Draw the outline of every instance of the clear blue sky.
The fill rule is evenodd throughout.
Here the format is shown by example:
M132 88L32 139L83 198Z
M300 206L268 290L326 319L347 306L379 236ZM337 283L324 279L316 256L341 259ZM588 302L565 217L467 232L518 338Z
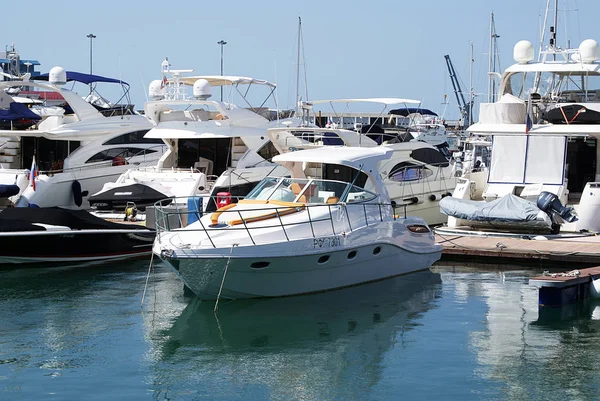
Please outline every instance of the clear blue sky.
M305 57L309 99L361 97L402 97L420 99L425 107L441 112L443 97L447 93L449 103L445 116L449 119L458 118L458 111L443 55L449 53L466 91L469 83L469 48L472 40L474 52L473 76L475 92L481 94L480 101L486 101L490 12L494 11L502 69L513 63L512 50L515 43L523 39L531 40L538 51L540 26L547 0L462 0L446 1L358 0L302 1L240 1L217 2L191 1L114 1L88 2L32 0L19 7L23 12L2 20L4 45L14 44L23 59L38 59L43 73L58 64L68 70L89 72L89 32L97 36L93 43L93 71L98 74L123 79L131 84L133 101L138 109L142 107L150 80L160 79L160 64L167 55L174 69L194 68L197 74L220 74L220 47L216 42L222 39L228 42L224 49L224 74L250 76L277 82L280 106L294 106L297 27L298 16L302 18ZM564 46L567 36L574 47L587 38L599 39L600 0L561 0L559 6L559 44Z

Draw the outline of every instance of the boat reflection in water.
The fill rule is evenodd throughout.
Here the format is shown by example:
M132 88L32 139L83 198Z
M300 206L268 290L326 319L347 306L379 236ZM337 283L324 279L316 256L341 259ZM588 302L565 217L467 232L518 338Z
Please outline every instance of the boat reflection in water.
M234 391L240 385L246 392L248 383L254 383L257 391L270 393L278 399L329 399L336 394L343 399L356 399L369 394L369 389L380 381L386 354L401 342L404 332L420 325L418 321L422 314L434 307L441 290L440 276L427 270L374 283L323 293L296 297L227 301L220 301L218 312L214 313L214 302L200 301L195 297L169 329L152 337L165 339L160 348L162 362L157 367L161 373L161 388L154 391L182 391L182 387L209 394L214 391L224 398L223 391ZM173 377L166 378L168 366L178 366L171 373ZM219 385L224 379L229 383L226 390ZM339 394L340 389L345 389L346 394Z

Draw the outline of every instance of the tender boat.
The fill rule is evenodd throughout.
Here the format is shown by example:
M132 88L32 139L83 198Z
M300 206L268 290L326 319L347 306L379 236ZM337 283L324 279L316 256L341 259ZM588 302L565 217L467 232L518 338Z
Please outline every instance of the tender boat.
M143 256L151 253L155 232L139 225L111 222L98 218L83 210L69 210L56 207L48 208L13 208L5 208L0 213L0 241L2 245L0 252L0 263L76 262L81 261L112 260Z
M201 299L275 297L311 293L360 284L427 269L441 256L441 246L434 243L434 235L422 218L397 216L377 167L378 162L390 158L394 150L382 146L367 148L334 146L286 153L274 157L273 161L285 166L291 173L291 177L266 177L242 201L223 205L216 212L207 213L198 220L184 227L177 228L177 221L183 221L188 212L174 214L172 209L157 205L157 236L152 251L176 270L188 288Z

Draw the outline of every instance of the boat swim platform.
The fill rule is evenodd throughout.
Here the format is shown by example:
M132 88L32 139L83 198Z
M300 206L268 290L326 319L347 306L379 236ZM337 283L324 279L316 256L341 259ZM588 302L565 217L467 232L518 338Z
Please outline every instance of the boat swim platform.
M596 280L600 278L600 265L594 267L574 270L563 273L553 273L545 272L540 276L533 277L529 279L529 284L539 288L539 295L538 297L540 306L562 306L585 300L588 298L597 296L597 290L592 291L592 283Z
M497 263L502 262L539 267L540 265L557 266L564 266L565 263L576 264L581 267L600 266L600 236L591 234L581 235L551 235L538 236L532 235L508 236L496 235L492 233L481 233L464 235L435 229L435 239L437 244L443 245L442 260L466 261L484 263Z

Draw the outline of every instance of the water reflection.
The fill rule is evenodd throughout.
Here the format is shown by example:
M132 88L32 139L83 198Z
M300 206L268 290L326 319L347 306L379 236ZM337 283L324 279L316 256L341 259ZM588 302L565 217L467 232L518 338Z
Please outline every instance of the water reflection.
M532 268L524 270L516 266L504 266L502 270L488 270L438 266L437 271L441 274L445 290L451 282L455 287L457 296L471 303L481 298L487 307L484 329L470 332L470 343L477 356L477 364L472 372L484 378L490 383L501 383L499 399L508 400L562 400L566 399L593 400L598 398L597 390L600 386L597 365L600 337L600 322L595 319L600 316L599 303L591 301L559 308L538 308L538 289L528 284L529 278L541 274L542 268Z
M157 398L167 397L169 391L178 393L190 388L200 389L208 396L213 390L223 399L239 398L237 391L265 393L272 399L330 399L337 395L341 399L364 399L369 393L370 388L379 381L385 355L391 348L402 348L403 333L419 325L419 317L434 306L441 289L439 275L426 271L375 283L332 292L299 297L221 302L216 316L213 312L214 303L193 300L170 328L155 335L161 350L162 362L159 366L160 384L156 383ZM228 382L226 392L216 388L223 382ZM169 366L178 366L177 371L168 372ZM247 399L257 398L249 394Z

